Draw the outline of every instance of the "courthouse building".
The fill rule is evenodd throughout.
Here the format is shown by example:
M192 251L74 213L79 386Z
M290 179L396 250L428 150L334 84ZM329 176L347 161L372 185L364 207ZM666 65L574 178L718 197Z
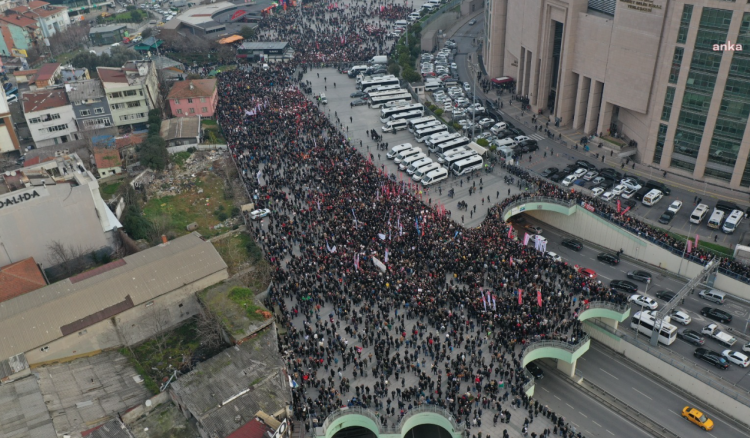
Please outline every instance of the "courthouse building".
M573 127L587 133L615 133L638 143L636 161L686 176L736 188L750 188L750 130L746 129L750 107L750 2L742 0L486 0L486 36L483 57L486 70L491 77L510 76L516 79L516 93L527 96L534 112L541 110L560 120L560 126Z

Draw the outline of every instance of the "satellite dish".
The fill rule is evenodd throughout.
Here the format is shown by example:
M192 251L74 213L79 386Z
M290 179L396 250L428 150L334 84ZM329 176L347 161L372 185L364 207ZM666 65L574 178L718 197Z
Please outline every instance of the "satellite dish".
M151 407L152 405L152 401L149 399L145 401L145 404L147 407Z

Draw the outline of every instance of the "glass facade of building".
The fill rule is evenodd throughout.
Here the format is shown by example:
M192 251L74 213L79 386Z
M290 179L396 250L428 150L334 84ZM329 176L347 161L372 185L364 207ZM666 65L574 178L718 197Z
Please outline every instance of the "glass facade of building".
M709 109L712 98L721 60L721 52L713 52L713 45L725 43L732 17L732 11L712 8L703 8L684 96L677 123L674 141L674 153L672 159L671 166L690 171L694 170L701 143Z
M677 42L679 44L685 44L689 27L690 21L692 17L693 5L686 4L683 8L683 12L682 14L681 21L678 33Z

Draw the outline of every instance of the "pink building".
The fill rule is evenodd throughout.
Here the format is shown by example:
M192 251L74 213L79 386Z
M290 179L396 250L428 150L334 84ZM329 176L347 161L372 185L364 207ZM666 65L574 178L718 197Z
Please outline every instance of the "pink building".
M199 80L188 80L175 82L170 91L168 96L168 100L172 115L175 117L194 116L200 116L206 118L213 118L218 101L218 94L216 84L216 79L201 79Z

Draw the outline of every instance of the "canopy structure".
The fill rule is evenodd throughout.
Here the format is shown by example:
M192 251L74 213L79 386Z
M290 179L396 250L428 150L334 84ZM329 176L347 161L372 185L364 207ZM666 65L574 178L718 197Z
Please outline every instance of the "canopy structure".
M229 44L234 43L240 41L244 39L242 36L238 35L231 35L233 36L226 37L219 40L219 44Z

